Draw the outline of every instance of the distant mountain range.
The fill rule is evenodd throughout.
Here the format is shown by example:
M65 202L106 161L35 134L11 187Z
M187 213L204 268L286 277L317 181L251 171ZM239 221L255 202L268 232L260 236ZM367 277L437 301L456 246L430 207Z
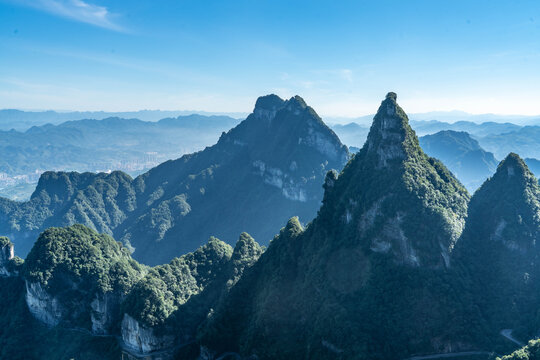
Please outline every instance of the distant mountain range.
M412 125L416 121L429 122L444 122L448 123L465 122L470 122L479 124L487 122L504 123L514 123L522 126L529 125L540 125L540 115L510 115L488 114L472 114L461 111L431 111L433 112L417 113L412 113L408 115ZM326 121L330 124L344 124L354 122L367 126L369 126L373 118L374 114L354 118L338 117L325 117Z
M60 112L51 110L45 111L24 111L13 109L2 109L0 112L0 130L9 130L14 129L19 131L23 131L33 126L38 126L48 124L59 124L63 122L84 119L89 119L100 120L113 117L117 118L132 119L138 119L144 121L157 121L166 118L172 118L194 114L209 116L214 115L232 117L238 119L243 119L247 115L244 113L216 113L201 111L175 111L145 110L126 112L85 111Z
M524 157L536 158L540 158L540 126L525 126L515 131L506 133L497 134L493 134L483 137L479 137L478 139L480 143L485 149L494 153L496 157L501 158L511 152L516 152L520 154Z
M177 158L181 155L199 150L216 141L222 132L238 124L239 120L225 116L186 115L173 118L166 118L155 122L143 121L136 119L108 118L101 120L85 120L69 121L56 125L34 126L23 132L13 130L0 132L0 186L2 194L12 194L20 199L27 188L22 186L26 183L36 183L41 173L48 170L65 171L101 171L122 170L135 175L169 159Z
M467 132L475 138L482 142L484 137L487 146L489 146L491 137L506 138L505 142L517 145L518 138L525 139L534 139L537 135L538 130L540 126L522 126L511 123L487 122L479 123L468 121L459 121L452 123L435 120L411 120L410 125L418 136L433 134L440 131L449 130ZM344 142L350 146L361 147L366 138L370 127L362 123L352 122L347 124L335 124L331 126ZM506 135L511 133L521 133L520 137L516 134L513 137Z

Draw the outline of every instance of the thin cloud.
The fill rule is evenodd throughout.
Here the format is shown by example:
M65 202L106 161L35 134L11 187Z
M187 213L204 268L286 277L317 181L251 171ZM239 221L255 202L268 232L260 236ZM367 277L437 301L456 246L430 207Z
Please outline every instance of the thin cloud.
M352 70L348 69L340 69L338 72L338 73L341 77L347 81L352 83L353 81L353 74Z
M92 4L81 0L19 0L15 3L25 6L34 8L58 16L99 27L122 32L127 31L113 20L118 16L110 12L106 7Z

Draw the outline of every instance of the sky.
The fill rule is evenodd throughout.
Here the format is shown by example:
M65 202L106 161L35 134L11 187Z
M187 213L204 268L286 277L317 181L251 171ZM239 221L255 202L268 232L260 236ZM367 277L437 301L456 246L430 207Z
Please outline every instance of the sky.
M32 109L130 111L145 109L178 110L200 110L218 112L250 112L258 96L273 92L285 98L298 94L322 116L353 117L374 113L388 91L397 91L398 101L408 113L459 110L477 114L484 113L540 115L540 1L426 0L391 1L271 0L129 0L0 0L0 108Z

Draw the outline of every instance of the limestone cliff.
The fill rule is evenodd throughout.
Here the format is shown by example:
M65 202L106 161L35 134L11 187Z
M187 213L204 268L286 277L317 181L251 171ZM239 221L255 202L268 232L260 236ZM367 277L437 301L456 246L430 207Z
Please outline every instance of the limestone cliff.
M10 262L14 257L14 245L10 242L8 238L4 237L0 237L0 276L10 276Z

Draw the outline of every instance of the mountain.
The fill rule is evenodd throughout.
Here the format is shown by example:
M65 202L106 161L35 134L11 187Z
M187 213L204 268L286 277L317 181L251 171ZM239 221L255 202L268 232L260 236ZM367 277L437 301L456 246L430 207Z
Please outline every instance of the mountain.
M44 170L74 171L102 171L121 170L137 175L141 172L169 159L178 157L184 154L199 150L216 141L221 133L238 124L239 120L223 116L205 116L194 114L175 118L166 118L156 122L147 122L136 119L108 118L101 120L84 120L70 121L57 125L34 126L24 132L14 131L0 131L0 150L3 156L0 162L0 193L9 194L18 188L30 196L32 192L20 187L29 183L35 185L39 176Z
M431 135L443 131L466 132L475 138L480 138L488 136L497 136L501 134L507 134L519 131L524 127L510 123L502 123L490 122L478 123L467 121L459 121L452 123L444 122L436 120L411 120L410 125L418 136ZM349 146L358 147L362 147L369 131L369 127L362 123L353 122L346 124L338 124L332 125L332 129L336 132L342 141Z
M71 331L62 327L52 327L48 325L39 318L34 317L29 306L28 289L24 276L24 261L14 255L14 246L6 237L0 239L0 296L2 300L2 306L0 310L0 358L13 359L58 359L75 358L84 360L97 359L118 359L121 355L121 348L114 337L93 337L89 331ZM51 264L51 259L55 258L57 248L52 248L43 253L42 264ZM64 268L46 267L44 274L50 271L61 278ZM70 292L63 289L55 288L55 292L64 293ZM88 272L93 266L85 263L86 269L82 272ZM53 308L57 302L47 304L47 308ZM88 259L87 255L83 260L79 260L79 265ZM97 248L89 245L85 250ZM62 261L56 258L54 262L57 264ZM78 251L75 246L71 246L71 250ZM74 271L78 271L84 266L80 266ZM102 261L101 265L109 266ZM68 240L76 240L72 237ZM45 300L42 296L39 300ZM98 238L97 233L94 238ZM114 249L116 244L112 244ZM57 230L56 235L60 234Z
M537 310L540 291L537 241L540 234L540 185L519 156L510 153L470 200L467 191L442 163L424 153L394 92L387 95L380 105L363 148L351 157L341 172L326 171L322 204L314 220L304 226L298 217L292 217L265 248L243 231L234 247L212 236L196 249L153 268L133 260L128 241L119 242L82 225L49 228L39 235L25 261L14 256L14 246L8 238L0 236L0 293L4 301L0 314L0 354L7 358L99 358L208 359L400 359L470 357L486 359L515 349L515 342L535 336L540 326ZM185 184L165 176L180 159L185 165L201 156L236 155L235 160L261 151L256 160L268 153L251 141L265 139L257 134L273 132L286 153L298 159L294 144L319 149L302 158L306 164L319 159L312 154L337 154L327 148L341 150L344 146L330 147L322 140L336 137L297 96L286 101L272 95L258 99L253 115L224 135L213 148L164 164L161 172L133 179L119 172L110 174L48 174L40 183L39 195L18 212L43 216L23 219L48 221L45 215L66 210L63 200L75 197L66 220L82 216L105 219L103 226L119 221L115 229L130 223L118 205L131 206L135 215L147 188L158 182L162 188L153 201L165 201L171 213L193 212L190 192L170 198L164 181ZM534 341L508 359L532 355L537 347ZM209 176L231 165L223 161L205 173L207 180L222 178ZM249 177L235 161L237 179ZM149 213L153 216L166 214L163 205ZM288 146L280 132L295 135ZM160 250L160 242L146 252ZM282 195L291 194L274 185ZM248 206L238 206L247 214Z
M497 167L498 163L493 154L482 149L476 140L470 137L468 133L449 130L445 130L432 135L427 135L419 138L420 145L427 154L442 161L452 172L466 187L469 191L473 192L489 177L494 173Z
M329 172L326 178L323 204L316 218L305 228L293 217L272 241L266 251L230 291L226 299L215 311L201 330L200 339L205 353L237 352L244 356L253 355L260 359L287 359L294 358L327 359L332 358L345 359L358 358L387 359L405 358L417 353L437 353L472 349L484 340L476 324L468 324L464 315L468 310L461 293L463 283L452 279L448 268L451 252L464 227L469 194L439 161L428 157L421 149L405 113L396 103L396 94L389 92L375 116L366 144L349 162L341 173Z
M496 123L510 123L523 125L537 123L540 121L540 116L520 115L502 115L486 113L488 114L473 114L461 111L433 111L431 112L410 114L411 121L429 121L434 120L451 123L461 122L462 121L472 123L483 123L487 122Z
M494 176L487 180L471 199L466 227L462 238L456 246L455 261L469 272L473 281L477 304L497 329L514 329L515 333L523 335L527 338L535 337L540 326L540 318L537 313L540 289L540 206L540 188L537 180L518 155L510 153L498 167Z
M175 256L196 249L212 235L230 242L240 233L246 230L265 244L274 236L276 229L291 216L298 215L304 223L314 217L322 199L321 185L328 169L341 169L348 156L347 149L309 106L298 96L285 101L274 95L258 98L253 114L229 132L222 134L216 145L173 161L168 161L133 179L120 171L106 174L47 172L42 175L30 200L22 203L0 199L0 233L7 235L13 240L22 255L29 251L39 232L51 226L64 226L80 223L100 232L113 235L132 249L137 260L150 264L165 263Z
M184 116L196 113L205 116L221 116L237 118L244 118L246 114L240 113L213 113L201 111L173 111L145 110L126 112L85 111L59 112L50 110L46 111L24 111L13 109L0 109L0 130L7 130L14 129L18 131L24 131L34 126L41 126L47 124L58 124L69 121L74 121L82 119L91 119L102 120L108 118L119 118L130 119L135 118L147 122L157 121L164 118L171 118Z
M503 123L490 121L478 123L470 121L457 121L452 123L435 120L412 120L411 125L416 132L420 136L434 133L446 130L463 131L475 136L480 137L484 136L495 135L517 131L523 127L521 126L507 122Z
M338 124L331 126L332 130L336 132L336 133L342 141L350 147L350 146L361 148L365 141L369 132L369 127L358 124L358 123L353 122L344 125Z
M478 138L480 145L485 149L494 153L497 158L504 158L508 153L512 152L519 153L522 157L540 158L540 126L525 126L518 130L512 132L486 136Z
M532 158L528 158L524 159L525 162L529 168L536 176L536 177L540 177L540 160L539 160Z
M1 252L0 265L5 270L0 278L0 293L4 295L0 321L4 325L0 331L0 352L3 358L38 359L63 359L67 358L88 359L117 359L124 355L142 355L158 350L161 359L171 359L177 346L192 344L198 326L242 275L258 258L263 250L248 234L242 233L234 248L215 238L195 251L174 259L168 264L150 268L140 264L131 258L128 250L109 236L97 233L81 224L65 228L50 228L41 234L24 262L12 256L13 246L7 238L0 238Z

